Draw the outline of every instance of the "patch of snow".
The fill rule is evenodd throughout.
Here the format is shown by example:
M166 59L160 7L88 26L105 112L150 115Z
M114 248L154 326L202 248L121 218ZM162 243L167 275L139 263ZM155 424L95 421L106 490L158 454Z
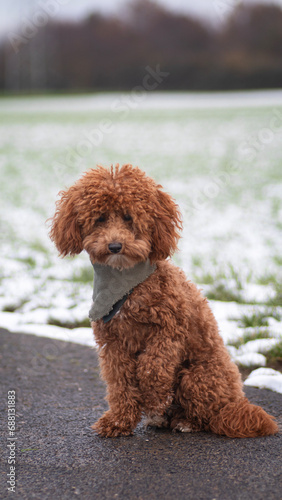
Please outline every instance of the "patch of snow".
M240 304L236 302L225 302L213 300L209 300L210 306L218 322L219 321L224 320L228 320L231 318L240 318L243 314L247 314L250 310L250 306L245 304Z
M58 340L73 342L79 344L91 346L96 346L93 336L92 328L81 328L71 329L59 327L53 325L31 324L25 324L23 325L15 326L12 331L16 333L22 333L31 334L39 336L46 337Z
M245 381L244 384L248 386L252 386L262 388L269 389L276 392L282 394L282 373L279 372L270 368L259 368L254 370Z
M226 349L227 349L230 355L232 360L235 361L236 359L236 358L238 351L235 346L230 345L226 345Z
M13 331L13 328L17 325L21 323L21 316L19 313L13 312L15 313L5 312L0 312L0 327L4 328L8 330Z
M236 342L241 335L240 334L239 328L237 327L236 322L225 319L218 319L219 332L223 339L225 344Z
M245 301L250 303L254 302L267 303L267 302L275 297L275 291L272 286L268 285L261 285L253 283L245 283L244 286L244 299Z
M233 359L236 363L246 367L259 366L265 366L266 364L266 357L262 354L252 352L243 354L239 355L236 355Z
M25 323L44 324L48 323L49 315L50 314L48 309L41 308L37 308L37 309L27 312L23 314L19 314L20 318L22 323L23 319ZM0 322L1 320L1 312L0 314Z
M92 329L84 327L71 329L40 323L34 323L23 322L23 316L18 313L14 313L0 312L0 326L12 332L30 334L60 340L67 341L90 346L96 346Z
M267 353L269 350L280 342L280 339L268 338L265 338L261 339L257 339L249 341L246 343L240 346L238 350L238 356L243 355L249 353Z
M268 318L269 327L268 327L272 336L279 338L282 340L282 322L277 320L276 319L272 317L268 317L267 320Z

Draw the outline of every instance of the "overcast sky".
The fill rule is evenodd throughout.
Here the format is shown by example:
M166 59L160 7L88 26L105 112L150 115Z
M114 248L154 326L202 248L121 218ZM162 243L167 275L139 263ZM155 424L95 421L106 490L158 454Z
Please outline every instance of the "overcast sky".
M56 11L56 17L78 19L83 17L91 12L99 11L105 13L117 12L128 3L128 0L0 0L0 34L14 29L15 25L23 23L25 19L31 20L34 15L42 11L42 7L45 3L52 11ZM187 13L204 19L213 22L221 22L236 5L250 3L278 4L282 6L282 0L157 0L157 3L168 7L172 10Z

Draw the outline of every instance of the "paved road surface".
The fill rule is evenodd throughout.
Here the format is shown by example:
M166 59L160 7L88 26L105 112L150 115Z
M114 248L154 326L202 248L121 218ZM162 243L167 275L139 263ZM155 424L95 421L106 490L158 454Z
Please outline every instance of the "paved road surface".
M1 377L1 419L5 423L1 426L2 446L0 499L55 499L125 499L148 500L152 499L195 500L282 500L282 462L281 435L266 438L244 439L231 439L206 433L188 434L173 434L166 430L145 430L141 423L132 438L100 439L89 427L102 413L106 406L104 399L105 388L99 377L96 351L90 348L31 335L15 334L0 329ZM16 430L16 493L8 492L7 475L10 466L7 462L10 455L8 446L7 411L6 403L8 390L16 390L17 425ZM282 422L282 395L269 391L246 387L246 393L252 402L260 404Z

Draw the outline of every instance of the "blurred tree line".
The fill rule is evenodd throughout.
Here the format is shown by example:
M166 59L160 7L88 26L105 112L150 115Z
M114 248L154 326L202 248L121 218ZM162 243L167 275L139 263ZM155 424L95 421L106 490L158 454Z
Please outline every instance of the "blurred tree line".
M23 25L0 44L0 90L21 91L48 90L55 91L128 90L142 83L148 65L155 69L158 64L161 71L169 72L169 76L163 79L160 90L219 90L281 87L282 77L282 8L272 5L238 6L224 24L216 28L184 15L171 12L148 0L137 0L128 6L123 16L110 17L94 14L80 22L55 22L52 17L38 12L30 21L29 25Z

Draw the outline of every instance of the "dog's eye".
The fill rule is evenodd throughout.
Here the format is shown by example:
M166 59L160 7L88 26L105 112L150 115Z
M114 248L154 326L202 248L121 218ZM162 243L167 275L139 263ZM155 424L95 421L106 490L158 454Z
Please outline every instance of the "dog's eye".
M124 218L125 221L132 221L132 217L128 214L124 214L123 218Z
M106 221L106 216L102 214L103 215L99 215L101 216L97 219L96 220L97 223L102 223Z

